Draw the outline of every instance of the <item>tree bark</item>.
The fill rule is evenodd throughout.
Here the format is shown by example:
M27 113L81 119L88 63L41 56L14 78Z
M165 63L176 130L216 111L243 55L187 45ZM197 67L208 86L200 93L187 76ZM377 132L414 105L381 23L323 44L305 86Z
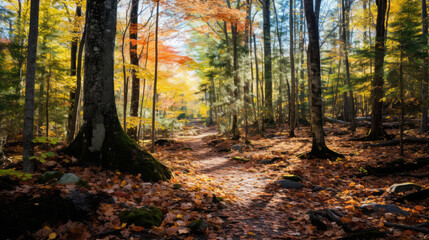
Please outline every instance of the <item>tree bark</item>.
M68 119L67 136L66 138L67 142L71 142L73 139L75 131L76 120L76 116L72 115L76 113L74 111L75 105L79 104L78 103L78 98L76 97L77 91L77 86L76 89L72 89L70 92L70 105ZM73 39L71 46L71 53L70 72L70 76L72 77L76 76L77 64L78 42L79 38L76 36L74 36ZM75 23L77 23L77 18L82 16L81 6L79 4L76 8L75 19ZM75 35L78 32L74 32Z
M313 9L313 0L304 0L304 8L307 21L308 36L309 38L308 54L310 75L310 86L311 108L311 124L312 146L311 152L303 156L307 158L335 159L339 157L345 157L340 154L334 152L327 147L325 143L322 118L321 78L320 60L319 34L317 17L317 7L316 12ZM318 0L316 2L316 6L321 5L317 3Z
M39 12L39 0L31 0L30 18L30 22L28 42L27 67L25 95L24 118L23 143L23 168L24 172L34 172L34 160L29 158L34 155L34 145L32 141L34 136L33 134L34 120L34 95L35 81L36 69L37 47L38 34Z
M350 118L344 120L349 121L350 119L351 123L350 129L352 132L356 131L355 114L354 98L351 84L350 75L350 70L348 54L349 42L347 37L349 30L349 24L348 20L346 23L346 17L348 17L349 12L347 12L347 14L345 9L350 10L350 5L345 3L346 0L341 0L342 6L342 36L344 56L344 62L346 70L346 79L347 83L349 99L348 99L344 99L348 101L348 105L347 109L344 110L348 112L347 116ZM347 94L346 93L346 98L347 98Z
M239 88L240 90L240 80L238 72L239 71L238 46L238 34L237 23L231 23L231 33L232 37L233 53L233 67L234 89L233 93L234 97L234 103L235 103L232 110L233 111L232 126L232 139L237 141L240 137L240 133L238 127L238 114L239 108L238 104L240 93Z
M129 31L130 45L130 61L133 66L131 70L132 83L131 98L131 109L130 113L131 117L138 117L139 98L140 88L140 80L136 74L136 70L139 66L139 59L137 54L138 24L138 10L139 0L132 0L131 12L130 17L130 27ZM137 141L137 126L136 126L129 129L129 135Z
M170 171L150 154L143 150L125 133L120 124L117 113L114 94L114 55L116 28L117 0L87 0L87 27L85 51L84 111L84 123L78 135L70 145L65 149L65 153L76 157L82 162L124 172L139 174L144 181L156 181L169 179L171 175Z
M295 131L296 109L296 93L295 68L294 47L293 17L294 15L293 6L293 2L294 1L290 0L289 16L290 38L290 52L291 74L291 94L290 98L289 117L289 125L290 129L289 134L290 138L295 136L294 130Z
M157 90L158 70L158 46L159 16L159 0L158 0L156 4L156 17L155 38L155 72L153 90L153 95L152 116L152 122L151 141L151 145L150 152L153 153L155 152L155 124L156 110Z
M77 61L76 76L77 82L76 80L75 103L73 107L72 118L71 122L74 124L69 128L71 129L70 134L70 136L71 140L67 142L72 142L75 135L76 130L77 120L80 119L79 108L81 101L81 94L82 88L81 90L82 82L82 62L83 52L85 44L86 34L86 26L85 28L79 45ZM79 119L78 117L79 114Z
M403 146L404 146L403 142L404 138L403 139L404 123L405 104L404 101L404 91L403 72L403 55L402 46L400 46L400 71L399 75L400 85L400 95L401 109L401 113L400 132L400 155L403 156L404 156L404 150Z
M260 126L259 123L259 118L261 118L261 112L259 91L260 81L259 76L260 78L259 70L259 66L257 52L256 38L255 34L253 34L254 52L255 62L255 66L256 84L257 102L258 119L255 121L258 121L258 126ZM263 118L261 121L262 129L263 127ZM259 128L260 129L260 133L262 133L261 129ZM261 89L261 95L262 93L262 87Z
M420 132L423 133L428 131L428 93L429 75L428 70L429 62L429 58L427 49L425 48L424 52L423 69L423 76L421 90L422 105L421 108L422 114L421 121ZM422 16L422 33L424 41L426 47L427 45L428 26L428 22L427 7L426 0L421 0Z
M375 54L374 75L372 83L372 102L371 125L371 129L366 138L368 140L374 140L379 139L384 137L384 133L382 125L383 100L382 102L383 95L384 73L385 42L385 26L386 22L385 18L386 14L387 0L376 0L377 8L376 36L375 50Z
M263 24L264 46L264 62L265 70L264 68L265 82L265 97L264 122L268 125L274 125L274 118L272 98L272 66L271 49L270 14L270 4L271 0L262 0L263 14Z

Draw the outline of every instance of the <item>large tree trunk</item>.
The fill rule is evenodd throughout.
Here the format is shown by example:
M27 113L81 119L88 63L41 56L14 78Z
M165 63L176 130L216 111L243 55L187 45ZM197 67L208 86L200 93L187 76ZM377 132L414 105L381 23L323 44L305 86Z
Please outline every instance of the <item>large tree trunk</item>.
M270 14L270 4L271 0L263 0L263 24L264 46L264 62L265 68L264 72L265 76L265 101L264 122L268 125L273 125L274 123L273 105L272 100L272 68L271 49Z
M114 52L116 29L117 0L88 0L87 5L87 36L85 50L84 112L84 123L78 135L70 145L65 149L65 153L77 157L80 161L101 166L105 168L138 174L140 172L142 180L149 181L167 180L171 177L171 172L151 155L143 150L130 138L126 134L121 127L117 114L114 95Z
M68 121L67 132L67 136L66 138L67 142L71 142L74 136L76 123L76 116L72 115L75 114L74 109L76 104L77 106L78 102L78 98L76 97L77 89L76 87L76 89L72 89L70 92L70 102L71 104L69 110ZM70 72L70 76L72 77L76 76L77 64L78 42L79 38L77 36L73 36L73 40L71 46L71 53ZM75 19L75 23L77 23L77 18L82 16L81 6L79 4L76 8ZM74 34L78 34L75 31Z
M376 140L384 137L384 132L382 124L382 120L383 104L382 97L383 99L384 69L385 45L385 25L386 23L385 18L386 14L387 0L376 0L378 15L377 13L376 32L375 55L374 77L372 83L372 102L371 125L371 129L366 138L368 140Z
M428 51L424 49L423 71L423 75L421 91L422 105L421 109L422 113L421 123L420 130L422 133L428 131L428 92L429 76L428 72L429 60ZM426 0L422 0L422 5L421 3L422 11L422 34L424 37L424 45L427 46L428 23L427 9Z
M30 21L28 44L27 67L26 83L25 92L24 122L23 141L23 168L24 172L34 172L34 160L29 158L34 155L34 146L32 141L34 136L33 134L34 118L34 95L35 81L36 69L37 47L38 33L39 11L39 0L31 0Z
M131 117L138 117L139 98L140 88L140 80L136 74L136 69L139 65L139 60L137 52L138 25L138 10L139 0L132 0L132 4L130 18L130 27L129 31L130 43L130 63L135 66L131 70L132 83L131 98ZM129 129L129 136L130 136L137 140L137 126L136 126Z
M334 152L327 147L325 143L322 118L321 78L320 63L319 31L318 26L317 14L318 10L317 6L321 4L316 2L316 13L313 9L313 0L304 0L304 4L305 14L307 21L308 34L309 40L308 53L310 76L310 80L311 114L311 124L312 148L311 152L305 155L305 157L310 158L335 159L339 157L343 157L342 155Z

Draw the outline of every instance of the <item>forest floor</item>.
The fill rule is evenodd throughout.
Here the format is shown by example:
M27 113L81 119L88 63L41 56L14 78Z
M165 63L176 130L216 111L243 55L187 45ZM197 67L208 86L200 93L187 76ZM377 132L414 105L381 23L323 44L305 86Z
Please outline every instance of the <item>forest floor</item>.
M289 138L286 131L272 129L267 131L266 138L258 136L249 136L250 144L245 144L244 140L232 141L216 132L214 128L195 127L192 131L165 142L156 148L155 156L173 171L175 177L168 182L142 183L137 176L76 164L75 159L59 154L48 158L46 164L39 164L39 172L28 180L12 178L14 188L3 188L5 179L0 179L0 194L2 221L6 220L7 211L5 206L16 207L16 202L28 201L34 205L35 200L38 206L42 196L60 192L63 196L76 190L93 194L106 193L113 201L103 201L85 220L73 218L54 221L49 219L35 227L19 234L25 238L30 236L41 239L265 239L429 239L427 224L429 216L428 180L429 164L407 172L402 171L420 158L429 163L429 144L405 144L405 157L399 156L399 146L376 147L366 146L363 142L347 141L365 134L366 128L359 129L354 135L348 134L345 127L337 126L325 126L327 145L333 150L344 154L347 158L334 161L324 160L302 160L297 155L310 151L311 145L308 128L304 127L296 131L296 138ZM164 212L160 227L145 228L121 223L118 216L122 211L148 205L158 207ZM34 180L47 170L56 170L77 175L88 183L89 190L79 186L54 183L41 184ZM388 188L394 184L412 182L422 187L396 193ZM385 222L409 226L417 226L421 232L386 226ZM388 166L386 173L367 166ZM406 134L415 137L429 137L410 130ZM7 231L7 225L0 225L0 232ZM32 225L27 220L19 224ZM366 203L379 204L367 207ZM388 130L392 135L397 130Z

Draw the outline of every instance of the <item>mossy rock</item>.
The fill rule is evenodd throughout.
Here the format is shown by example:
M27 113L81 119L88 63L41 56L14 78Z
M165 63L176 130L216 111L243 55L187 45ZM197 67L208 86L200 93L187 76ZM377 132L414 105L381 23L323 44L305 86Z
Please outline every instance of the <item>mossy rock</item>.
M231 160L239 161L245 163L250 161L250 159L241 157L231 157Z
M127 211L120 213L119 217L121 221L129 224L133 224L137 226L146 227L144 228L149 228L153 226L160 226L162 222L163 216L161 210L155 207L151 206L148 206L140 208L129 211Z
M289 180L297 182L302 182L302 177L298 175L288 174L286 174L281 177L284 179Z
M190 223L187 227L190 228L191 232L201 234L201 233L205 233L208 227L208 223L204 220L203 219L199 220L196 220Z
M66 173L68 174L64 174L57 182L57 183L64 184L77 184L81 179L77 175L70 173Z
M45 184L48 183L53 183L58 181L64 174L63 172L59 171L50 171L43 174L37 179L37 183Z

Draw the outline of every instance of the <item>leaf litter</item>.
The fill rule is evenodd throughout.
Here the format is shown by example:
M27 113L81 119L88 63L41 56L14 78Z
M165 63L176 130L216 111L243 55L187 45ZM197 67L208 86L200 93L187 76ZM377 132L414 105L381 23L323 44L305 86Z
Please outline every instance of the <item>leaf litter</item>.
M172 170L174 178L167 182L145 183L137 176L91 167L78 166L68 157L58 156L48 159L58 164L40 165L42 171L55 170L75 174L88 183L90 190L74 185L53 184L49 185L38 184L31 180L20 180L20 185L11 191L0 191L2 198L28 194L39 196L49 191L58 190L64 194L76 190L94 193L104 192L112 196L114 203L101 203L95 214L86 222L72 222L48 224L34 233L29 233L32 237L40 239L232 239L335 239L348 236L353 232L376 229L387 234L383 239L424 239L429 237L423 233L386 227L384 221L405 225L416 225L424 223L429 213L428 200L399 203L385 190L394 183L413 182L425 188L429 187L427 178L417 178L394 175L380 177L362 174L362 167L369 165L375 166L401 158L398 147L365 148L361 145L346 141L348 136L336 136L328 129L327 142L330 148L345 155L345 159L335 161L298 159L297 155L310 150L311 142L306 128L302 128L296 132L297 138L287 138L284 132L274 132L275 138L250 137L250 144L238 141L232 141L210 129L203 129L200 135L179 137L170 146L158 146L155 156ZM163 211L163 220L160 226L149 229L123 223L119 219L118 214L125 210L142 206L155 206ZM320 230L310 222L309 211L319 211L331 210L341 215L338 222L322 217L323 223L327 226L326 230ZM411 214L400 215L385 211L364 212L360 207L363 203L394 204ZM301 176L304 189L281 188L276 182L286 174ZM429 147L406 146L405 162L410 162L419 157L429 156ZM189 226L199 219L207 225L195 231ZM225 151L238 143L244 147L242 151ZM413 172L409 176L427 172L427 167ZM233 157L246 158L250 161L233 161Z

